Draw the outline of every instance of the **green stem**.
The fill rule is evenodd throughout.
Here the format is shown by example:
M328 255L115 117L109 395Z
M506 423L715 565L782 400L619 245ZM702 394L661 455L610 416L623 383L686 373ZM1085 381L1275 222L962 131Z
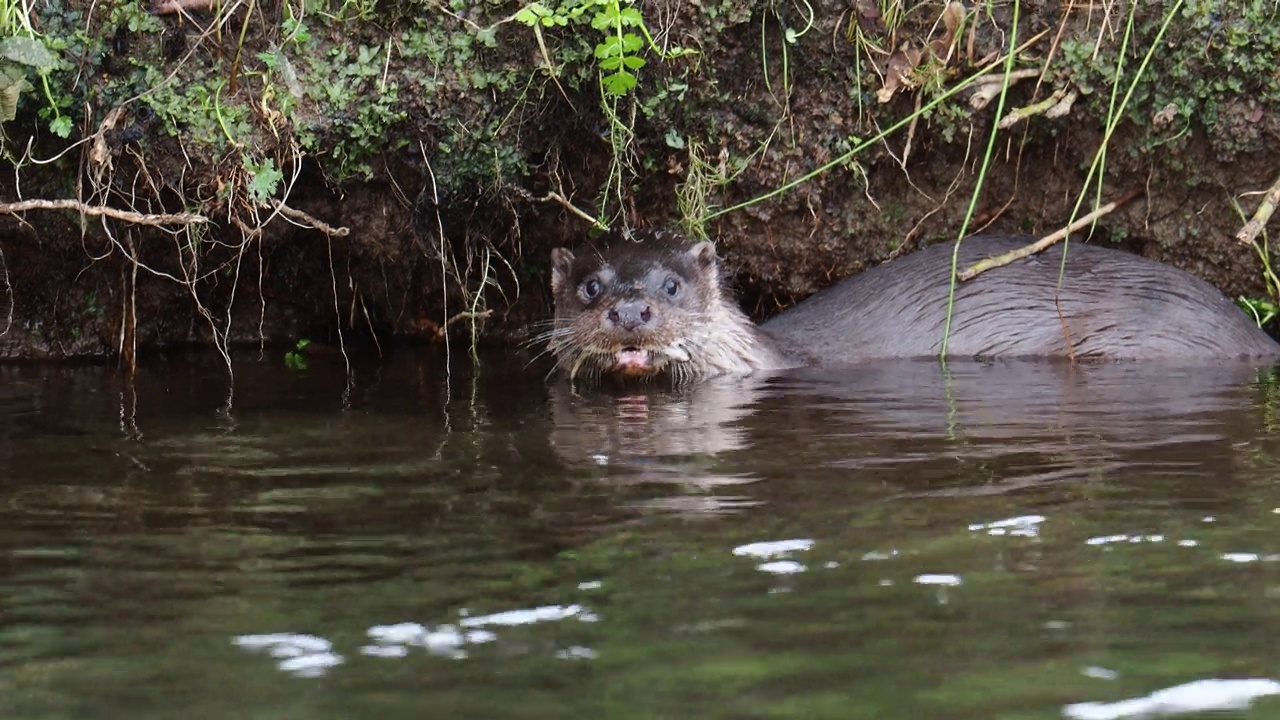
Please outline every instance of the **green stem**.
M938 96L915 112L907 116L870 138L856 144L848 151L836 157L811 171L764 194L722 209L711 212L703 219L705 221L752 206L781 195L837 167L845 165L860 153L913 122L919 117L965 90L977 81L1002 65L998 60L981 69L954 87Z
M940 353L940 360L945 363L952 322L958 269L958 259L961 241L965 236L974 213L991 159L995 153L994 148L996 139L999 133L999 121L1003 117L1005 104L1016 51L1016 43L1020 13L1020 1L1014 0L1011 26L1010 51L1005 58L1003 83L997 101L993 122L987 146L973 191L953 250L947 306L946 320Z

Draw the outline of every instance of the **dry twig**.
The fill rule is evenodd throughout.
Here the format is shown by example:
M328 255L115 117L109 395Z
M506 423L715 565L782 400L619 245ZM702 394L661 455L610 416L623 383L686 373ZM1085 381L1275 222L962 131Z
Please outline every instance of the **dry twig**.
M1277 177L1272 186L1267 190L1261 203L1252 217L1236 235L1236 239L1243 245L1253 244L1273 214L1280 201L1280 177Z
M986 271L1009 264L1017 260L1040 252L1063 239L1070 233L1085 227L1138 196L1140 192L1134 191L1116 201L1109 203L1086 215L1081 217L1069 225L1035 242L1018 249L999 255L985 258L957 274L957 279L961 282L968 281Z
M609 228L598 220L575 206L566 198L562 195L554 191L550 191L545 197L535 199L539 202L546 202L551 201L559 204L572 214L588 222L593 226L602 230L608 230Z

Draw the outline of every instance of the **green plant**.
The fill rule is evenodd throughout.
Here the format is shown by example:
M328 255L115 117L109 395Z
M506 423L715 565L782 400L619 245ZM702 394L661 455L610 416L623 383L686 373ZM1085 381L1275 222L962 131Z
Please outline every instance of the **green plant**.
M299 123L298 136L303 149L314 155L329 154L336 162L329 170L339 182L353 176L369 176L373 171L370 160L386 150L402 148L409 139L390 136L389 131L407 116L398 82L385 78L383 69L392 46L360 44L353 54L341 46L334 48L327 57L307 57L302 83L305 93L317 104L322 119Z
M636 74L647 62L638 54L646 45L664 60L670 60L696 52L678 47L664 49L657 45L639 9L631 6L631 0L586 0L579 4L571 1L562 6L550 7L541 3L532 3L516 13L513 19L531 27L545 53L545 43L542 33L542 27L561 27L580 20L591 10L590 25L604 35L593 49L600 73L600 83L606 94L619 97L627 95L638 83Z
M297 341L294 348L284 354L284 361L287 368L294 371L304 371L308 369L306 350L312 341L304 338Z
M1280 316L1280 279L1272 265L1268 237L1264 231L1250 243L1258 256L1261 266L1261 276L1266 289L1266 296L1261 298L1237 297L1237 304L1254 318L1259 327L1264 327ZM1248 217L1238 201L1233 201L1233 207L1243 222L1247 221Z
M771 4L771 12L783 27L783 42L781 46L781 54L782 96L778 103L789 111L791 92L790 46L795 45L801 37L815 26L815 12L808 0L799 0L798 5L802 6L805 23L804 27L797 29L786 23L785 15L775 2ZM760 33L762 74L765 84L771 93L774 93L769 70L769 52L767 38L768 23L762 20Z
M273 159L267 158L262 161L255 160L245 154L242 158L242 164L249 177L247 189L250 198L257 204L264 204L267 200L275 195L283 178L283 172L277 168Z
M632 0L570 0L562 5L550 6L535 2L518 11L512 18L532 29L549 67L551 63L542 28L563 27L589 18L591 27L601 34L593 49L603 109L609 128L608 135L611 147L611 167L602 192L602 208L611 196L621 204L625 181L624 176L625 160L634 135L635 106L622 107L621 101L631 95L638 83L638 73L647 63L639 53L647 47L665 61L696 53L680 47L662 48L655 41L639 9L632 6Z
M1179 146L1193 141L1192 128L1197 125L1209 130L1206 137L1225 156L1268 148L1254 122L1239 122L1237 117L1245 108L1242 99L1255 99L1266 107L1280 100L1280 78L1273 70L1280 61L1280 5L1270 0L1250 0L1225 4L1217 0L1185 0L1179 3L1161 3L1159 12L1143 11L1141 5L1131 6L1130 19L1132 41L1124 47L1098 43L1090 38L1065 39L1062 46L1061 67L1093 105L1096 113L1106 112L1106 89L1123 83L1123 54L1132 60L1150 53L1159 73L1142 78L1134 85L1132 101L1126 114L1128 122L1151 130L1128 148L1131 155L1148 155L1167 145ZM1160 151L1159 158L1172 164L1178 154Z
M25 1L0 0L0 122L15 119L20 95L35 88L27 81L28 70L34 69L40 80L47 103L47 108L53 116L49 125L50 131L63 138L69 137L71 129L71 119L62 115L49 82L49 73L57 67L58 58L50 49L45 39L33 26L31 17L32 9Z
M1268 298L1247 298L1241 295L1237 300L1237 304L1251 316L1259 327L1264 327L1280 316L1280 306Z

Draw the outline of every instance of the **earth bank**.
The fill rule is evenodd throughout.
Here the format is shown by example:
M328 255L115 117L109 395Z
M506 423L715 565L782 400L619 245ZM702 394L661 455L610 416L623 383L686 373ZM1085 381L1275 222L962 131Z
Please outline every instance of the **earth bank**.
M444 330L500 342L524 339L549 311L547 251L586 238L594 225L672 225L716 239L750 310L760 317L858 270L959 232L976 191L971 231L1048 234L1104 202L1128 200L1091 229L1093 242L1114 243L1202 275L1233 296L1268 297L1263 261L1234 237L1278 172L1275 149L1280 136L1280 12L1273 3L1165 2L1062 9L1055 3L833 2L589 1L561 4L317 1L210 5L202 0L102 7L79 0L42 5L26 24L11 21L4 69L18 91L14 118L5 123L3 201L75 201L81 209L33 209L0 217L0 247L9 290L0 305L12 317L0 342L2 359L101 357L155 347L438 338ZM982 186L976 189L993 125L1019 109L1041 109L998 131ZM1008 96L978 107L972 96L1007 84ZM46 49L45 61L14 53L24 39ZM964 85L983 71L997 82ZM1007 81L1003 59L1016 48ZM805 183L787 184L828 165Z

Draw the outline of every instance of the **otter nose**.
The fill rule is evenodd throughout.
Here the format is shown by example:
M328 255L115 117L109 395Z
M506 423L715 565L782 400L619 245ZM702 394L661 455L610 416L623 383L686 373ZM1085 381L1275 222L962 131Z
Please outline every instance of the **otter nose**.
M650 304L645 301L621 301L610 309L607 315L610 323L628 332L633 331L651 321L653 313Z

